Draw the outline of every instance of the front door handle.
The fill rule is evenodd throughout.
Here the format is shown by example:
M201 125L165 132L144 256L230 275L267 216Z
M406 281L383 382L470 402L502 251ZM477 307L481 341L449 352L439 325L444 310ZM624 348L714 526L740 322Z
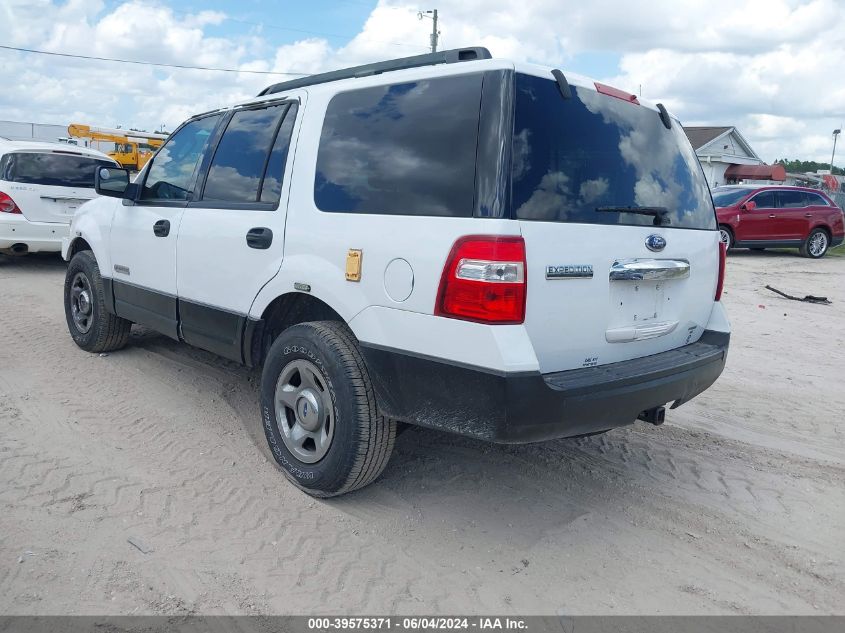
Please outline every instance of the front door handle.
M249 230L246 236L247 245L251 248L262 250L269 248L272 243L273 237L273 233L271 229L264 227L256 227Z
M773 219L777 217L775 214L770 214L768 217Z
M169 220L160 220L155 222L153 226L154 234L159 237L168 237L170 229L170 224Z

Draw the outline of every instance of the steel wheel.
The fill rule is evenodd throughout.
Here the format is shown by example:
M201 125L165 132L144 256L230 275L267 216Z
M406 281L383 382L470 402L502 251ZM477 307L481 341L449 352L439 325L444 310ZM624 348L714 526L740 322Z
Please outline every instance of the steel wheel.
M808 246L808 250L811 256L816 257L821 257L826 252L828 245L828 239L826 233L823 231L816 231L810 238Z
M304 463L312 464L323 458L330 447L334 432L334 406L325 379L316 365L306 360L298 359L290 362L283 369L276 384L275 395L276 418L281 435L287 449L298 459Z
M77 272L72 281L70 294L71 310L72 318L75 326L80 333L85 334L90 330L93 320L93 299L90 281L85 273Z
M719 228L720 235L720 239L721 243L725 244L726 249L729 249L731 246L731 235L729 231L724 228Z

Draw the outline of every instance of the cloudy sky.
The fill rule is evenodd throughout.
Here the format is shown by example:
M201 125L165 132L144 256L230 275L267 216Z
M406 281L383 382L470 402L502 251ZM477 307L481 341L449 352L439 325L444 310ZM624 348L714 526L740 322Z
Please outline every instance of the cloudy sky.
M282 73L311 73L350 65L426 52L432 22L416 17L419 9L439 9L442 48L484 45L496 56L533 61L585 74L666 104L687 125L736 125L764 160L788 157L829 162L833 129L845 124L845 0L435 0L225 0L97 1L0 0L0 45L58 52L174 64ZM152 129L164 124L171 130L188 115L247 97L285 76L170 69L47 56L0 49L0 119L45 123L73 122Z

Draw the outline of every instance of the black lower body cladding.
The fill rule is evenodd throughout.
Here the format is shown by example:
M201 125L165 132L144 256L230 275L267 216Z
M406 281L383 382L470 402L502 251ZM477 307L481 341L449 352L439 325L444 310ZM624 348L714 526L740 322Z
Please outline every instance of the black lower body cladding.
M499 374L363 344L362 349L375 390L380 411L387 418L501 443L525 443L597 432L631 424L642 411L673 402L675 407L696 396L714 383L724 368L731 335L707 330L699 341L667 352L607 365L546 374L535 373Z

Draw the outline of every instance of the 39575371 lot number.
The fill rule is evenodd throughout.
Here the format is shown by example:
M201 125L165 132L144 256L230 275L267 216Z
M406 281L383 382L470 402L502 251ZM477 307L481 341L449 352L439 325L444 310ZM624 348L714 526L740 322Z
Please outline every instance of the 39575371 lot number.
M374 630L378 629L387 630L393 629L400 630L466 630L470 628L470 621L466 618L458 617L454 618L444 617L409 617L403 618L377 617L349 617L321 618L308 618L308 630Z

